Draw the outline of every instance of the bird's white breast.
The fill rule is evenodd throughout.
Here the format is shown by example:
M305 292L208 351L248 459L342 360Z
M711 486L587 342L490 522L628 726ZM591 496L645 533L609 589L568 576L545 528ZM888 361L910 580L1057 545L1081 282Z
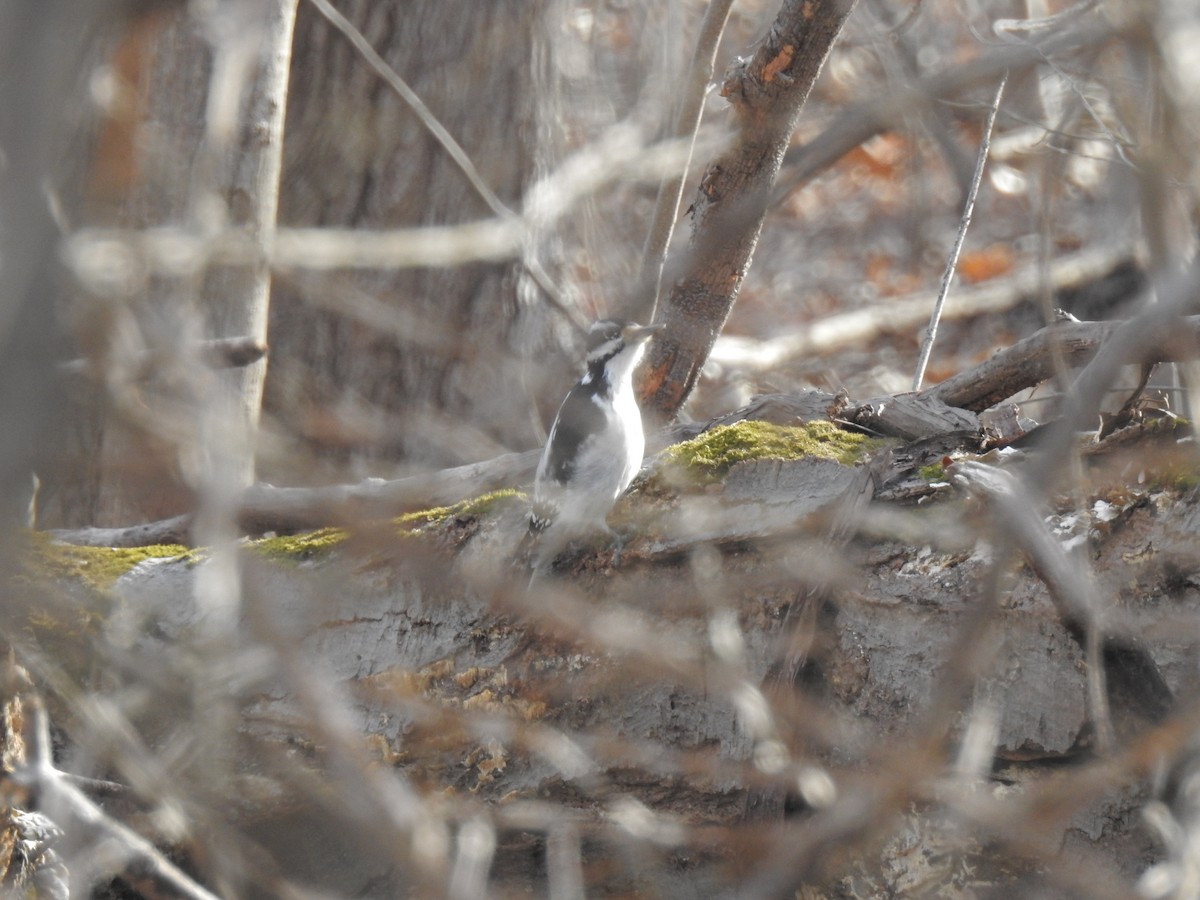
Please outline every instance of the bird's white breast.
M610 397L597 392L588 399L603 415L603 425L580 442L567 483L559 482L550 472L551 449L555 442L554 428L539 467L535 488L535 508L543 508L559 526L571 531L583 528L606 528L606 518L614 503L627 488L640 468L644 453L644 432L632 382L632 372L643 352L640 345L629 349L610 362L608 373L612 385ZM581 384L590 384L586 377Z
M569 486L561 486L554 502L558 512L557 518L563 524L603 527L607 514L616 500L627 488L640 467L644 450L644 438L639 411L631 389L616 392L611 405L597 402L606 413L607 427L597 434L590 436L581 444L575 470Z

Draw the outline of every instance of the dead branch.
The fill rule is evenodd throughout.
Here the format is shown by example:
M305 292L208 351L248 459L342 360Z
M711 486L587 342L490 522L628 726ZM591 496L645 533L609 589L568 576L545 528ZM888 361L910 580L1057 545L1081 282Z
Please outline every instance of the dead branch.
M994 126L1008 78L1005 72L996 91L986 122L982 139L955 240L944 271L933 312L922 338L917 367L913 380L913 391L919 391L922 385L939 324L967 231L970 225L977 196L986 162L988 158Z
M289 532L348 522L385 518L415 508L451 504L490 490L520 484L531 479L540 451L510 454L433 473L392 480L367 479L359 483L316 487L279 487L268 484L255 484L243 494L238 511L239 524L245 533ZM91 528L52 530L52 537L66 543L94 546L128 547L167 543L190 544L191 514L186 514L169 519L121 528Z
M84 546L111 547L132 547L175 544L186 545L191 541L190 534L192 517L190 513L168 519L124 527L91 527L53 530L49 532L55 539L66 543Z
M938 399L950 406L978 412L988 408L1027 388L1036 386L1054 374L1053 348L1058 347L1067 365L1078 366L1086 364L1106 341L1129 323L1125 321L1065 323L1048 326L978 365L923 391L921 395ZM1170 338L1147 348L1149 362L1174 362L1196 358L1200 353L1200 316L1184 318L1172 331Z

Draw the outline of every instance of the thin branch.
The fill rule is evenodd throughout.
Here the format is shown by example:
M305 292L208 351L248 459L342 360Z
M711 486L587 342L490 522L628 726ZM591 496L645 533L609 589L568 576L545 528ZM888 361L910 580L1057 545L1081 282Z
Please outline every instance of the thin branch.
M266 356L268 348L262 341L252 336L209 339L196 342L195 349L201 362L211 369L239 368L252 364ZM57 364L59 374L73 376L85 375L93 364L89 359L74 359ZM142 371L152 368L162 355L153 351L144 351L138 355L131 368Z
M194 900L218 900L217 896L196 882L164 856L145 838L109 816L73 783L72 779L53 765L48 717L40 699L30 704L33 721L31 730L32 758L30 767L15 773L15 777L28 783L39 792L44 808L64 811L70 821L59 821L64 830L74 822L94 832L115 844L122 852L124 869L128 870L130 861L139 860L144 864L148 875L180 896Z
M502 202L486 182L463 148L394 68L376 52L364 35L327 0L309 0L319 13L347 38L372 69L393 89L418 117L425 127L443 147L493 213L502 219L515 219L517 214Z
M681 203L685 179L691 160L709 86L712 82L716 53L734 0L711 0L701 26L700 34L687 76L685 96L680 104L673 137L690 137L688 160L680 172L660 185L643 256L640 282L644 291L650 294L650 311L643 321L653 321L656 314L666 257ZM634 299L640 304L646 302L646 298L641 294Z
M396 70L377 53L363 34L326 0L309 0L324 17L348 39L366 62L401 98L417 116L420 121L446 151L485 203L501 221L519 222L519 215L507 206L489 186L464 149ZM576 325L580 325L576 314L562 299L562 293L541 264L531 255L526 255L522 262L527 272L557 310Z
M920 391L936 335L938 326L968 228L971 222L975 203L989 151L992 132L1008 77L1007 72L1001 79L996 91L985 126L974 170L955 241L948 259L933 312L923 337L917 366L913 380L913 391Z

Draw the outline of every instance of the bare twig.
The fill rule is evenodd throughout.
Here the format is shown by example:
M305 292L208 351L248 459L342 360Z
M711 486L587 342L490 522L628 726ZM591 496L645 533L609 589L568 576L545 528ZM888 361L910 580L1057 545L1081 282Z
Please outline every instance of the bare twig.
M518 214L501 201L472 162L468 154L397 71L376 52L364 35L327 0L310 0L320 13L351 42L362 57L371 67L406 103L425 127L443 147L474 189L498 218L508 222L518 222ZM562 300L562 293L533 255L528 253L523 255L523 264L535 282L559 311L578 326L577 314Z
M29 767L15 774L18 779L26 781L39 792L44 807L64 814L59 824L66 830L79 826L112 843L121 856L121 869L128 869L133 860L140 862L152 878L182 897L194 900L218 900L217 896L201 886L164 856L147 840L126 826L110 817L73 783L72 779L53 766L48 716L40 700L30 704L33 722L31 741L32 759ZM74 889L87 890L91 885L77 884Z
M955 241L947 261L934 309L923 337L916 369L913 380L913 391L920 391L947 295L956 269L957 263L972 217L975 203L988 155L992 132L1008 77L1007 72L1001 79L996 91L983 132L973 175L966 199Z
M267 355L268 347L258 338L246 336L242 337L216 338L197 342L196 349L200 360L211 369L237 368L252 364ZM87 359L74 359L59 364L57 368L60 374L74 376L85 375L92 364ZM150 369L159 361L160 355L153 351L147 351L131 362L130 368L139 371Z

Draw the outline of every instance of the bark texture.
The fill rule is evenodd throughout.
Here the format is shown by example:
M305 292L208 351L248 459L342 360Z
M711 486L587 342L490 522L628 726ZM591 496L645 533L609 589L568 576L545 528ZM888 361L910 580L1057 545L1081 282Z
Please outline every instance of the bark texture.
M519 290L519 262L364 273L295 274L281 280L271 321L272 368L267 387L269 410L308 447L326 458L405 459L412 464L453 465L536 444L539 427L534 402L542 377L566 376L550 359L531 367L531 355L566 333L538 297ZM291 90L281 225L374 228L458 224L493 214L431 134L327 21L306 6L299 15ZM478 4L467 0L405 4L355 0L338 7L447 128L503 203L517 209L542 155L551 155L556 123L550 122L553 49L547 35L548 0Z
M723 83L722 95L730 102L736 137L730 149L707 167L692 207L693 221L692 252L686 273L671 287L661 317L668 327L650 346L640 391L651 413L669 421L686 400L728 316L751 261L770 198L770 192L800 112L844 22L855 4L852 0L785 0L777 19L748 62L736 66Z

